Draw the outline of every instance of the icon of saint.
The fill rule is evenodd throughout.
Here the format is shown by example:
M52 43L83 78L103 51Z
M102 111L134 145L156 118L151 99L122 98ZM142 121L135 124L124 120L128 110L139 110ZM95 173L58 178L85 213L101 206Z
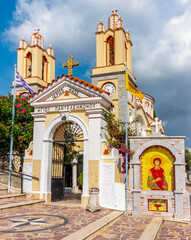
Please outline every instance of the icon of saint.
M151 190L168 190L168 184L165 177L165 173L163 169L161 167L161 159L159 158L154 158L153 162L154 166L154 167L150 169L148 176L148 179L147 184L150 189L151 187Z

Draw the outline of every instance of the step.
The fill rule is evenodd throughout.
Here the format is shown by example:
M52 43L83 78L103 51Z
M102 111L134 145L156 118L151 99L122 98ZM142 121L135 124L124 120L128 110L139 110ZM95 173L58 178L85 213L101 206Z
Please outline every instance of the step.
M32 207L40 204L40 205L44 203L44 200L24 200L26 201L13 202L7 203L0 205L0 211L7 210L5 211L9 210L12 210L14 207L14 209L26 207L28 208L30 205L30 209Z
M2 184L0 184L0 196L3 194L7 194L8 192L8 187L6 185Z
M0 188L0 196L3 195L8 194L8 189L6 188Z
M158 233L161 226L163 222L163 218L161 217L154 217L150 223L149 223L144 231L141 235L139 239L140 240L152 240L156 239Z
M85 239L90 240L94 238L98 233L106 227L110 226L111 225L116 221L123 217L124 213L125 212L114 211L113 212L94 222L73 233L68 236L63 238L62 240L81 240Z
M1 195L0 198L0 202L8 201L11 200L9 201L16 200L21 200L26 198L26 194L22 194L8 193L9 194Z

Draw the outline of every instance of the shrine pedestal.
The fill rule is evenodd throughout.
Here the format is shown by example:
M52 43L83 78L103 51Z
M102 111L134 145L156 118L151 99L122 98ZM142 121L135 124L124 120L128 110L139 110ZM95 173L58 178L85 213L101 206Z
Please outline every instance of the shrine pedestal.
M91 188L90 190L90 194L89 203L86 209L87 210L91 212L99 211L101 208L99 204L99 189L97 188Z

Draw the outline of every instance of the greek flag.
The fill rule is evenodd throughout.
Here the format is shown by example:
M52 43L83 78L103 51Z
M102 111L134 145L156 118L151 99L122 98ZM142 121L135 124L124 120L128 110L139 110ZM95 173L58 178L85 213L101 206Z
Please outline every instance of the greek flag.
M20 86L23 87L30 92L31 96L34 92L29 86L26 82L17 71L16 73L15 80L16 86Z

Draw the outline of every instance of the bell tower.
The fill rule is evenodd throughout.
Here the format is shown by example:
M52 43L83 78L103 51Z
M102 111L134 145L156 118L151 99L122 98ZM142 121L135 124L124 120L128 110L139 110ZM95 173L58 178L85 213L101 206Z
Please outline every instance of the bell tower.
M96 38L96 68L93 68L93 74L97 74L99 73L124 70L124 63L127 63L127 67L132 73L132 43L130 39L130 35L128 31L126 33L123 27L123 22L121 18L117 14L115 9L112 14L108 20L108 28L105 32L105 27L101 19L97 27Z
M36 92L43 87L46 87L49 82L50 84L54 78L55 80L55 63L54 52L50 44L46 51L44 48L44 39L40 34L38 29L32 34L31 38L31 44L27 45L26 41L22 38L19 43L19 47L17 50L17 69L18 73L22 76L27 83L33 90L35 92ZM21 92L26 92L25 88L20 87L16 87L17 94Z
M125 119L125 73L126 65L128 71L129 79L136 88L136 80L132 73L132 44L129 31L124 30L123 22L121 18L117 13L115 8L108 20L108 27L106 31L103 21L101 20L97 27L96 38L96 67L94 67L91 75L93 84L104 89L105 90L110 92L110 96L113 100L115 111L115 115L120 119L124 121ZM129 109L135 113L136 109L136 102L134 96L129 96L128 102L129 104Z

